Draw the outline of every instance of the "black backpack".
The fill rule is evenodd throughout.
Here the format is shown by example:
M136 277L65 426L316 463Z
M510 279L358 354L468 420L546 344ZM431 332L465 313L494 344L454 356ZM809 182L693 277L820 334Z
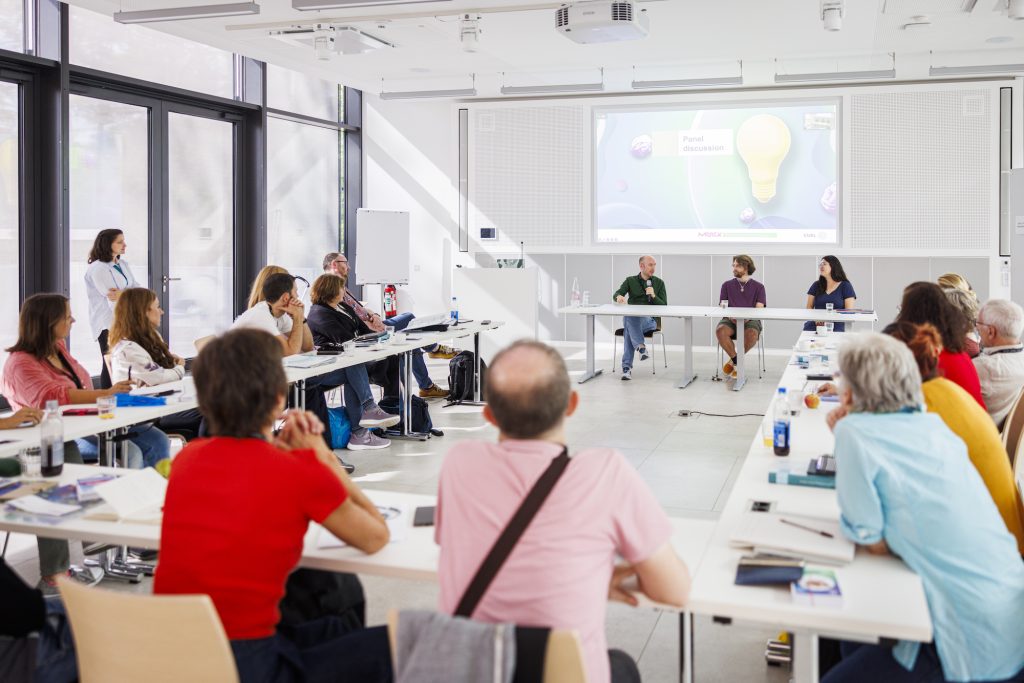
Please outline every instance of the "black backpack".
M410 431L421 433L428 433L433 427L426 401L417 396L411 396L411 403L410 407L411 419L411 426ZM379 407L386 412L391 414L400 415L400 408L398 398L390 396L382 399L379 403ZM391 429L402 431L403 425L401 421Z
M473 390L475 367L475 354L470 351L462 351L450 360L448 405L460 403L473 400ZM480 386L480 395L479 400L483 400L484 381L486 365L481 359L480 366L481 371Z

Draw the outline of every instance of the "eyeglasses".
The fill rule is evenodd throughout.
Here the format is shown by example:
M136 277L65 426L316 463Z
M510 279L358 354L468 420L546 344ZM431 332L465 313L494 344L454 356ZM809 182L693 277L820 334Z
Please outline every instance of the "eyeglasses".
M982 322L979 320L980 321L976 321L975 326L978 327L982 326L987 327L994 327L994 325Z
M302 299L310 287L310 284L308 280L301 276L293 276L293 279L296 284L296 294L299 299Z
M337 264L346 264L348 263L347 259L337 259L332 262L332 263Z

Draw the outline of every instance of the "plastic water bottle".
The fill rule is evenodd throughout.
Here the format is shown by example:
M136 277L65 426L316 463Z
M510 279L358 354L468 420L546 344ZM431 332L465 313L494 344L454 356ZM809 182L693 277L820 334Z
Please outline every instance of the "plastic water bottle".
M61 415L57 401L51 400L46 403L44 418L40 426L41 456L41 473L43 477L58 477L62 472L64 461L64 433Z
M451 299L451 304L450 317L454 324L458 324L459 316L457 297L453 296Z
M774 423L773 434L773 448L775 456L788 456L790 452L790 441L791 433L790 410L786 388L780 386L773 407L773 419Z
M572 284L571 297L571 307L580 307L582 299L578 279L574 277Z

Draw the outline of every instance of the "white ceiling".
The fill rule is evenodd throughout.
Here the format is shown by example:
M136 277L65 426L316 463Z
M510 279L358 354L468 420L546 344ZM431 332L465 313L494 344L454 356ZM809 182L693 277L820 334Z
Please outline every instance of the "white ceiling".
M603 75L607 90L628 90L631 79L649 80L743 74L745 86L773 85L775 74L892 68L894 61L898 79L927 79L929 66L1024 63L1024 21L1011 21L1002 10L1005 0L847 0L842 31L826 32L822 27L818 0L652 0L640 3L650 17L650 35L642 40L602 45L577 45L554 29L554 2L523 0L458 0L317 12L293 11L290 0L259 0L260 15L150 24L151 27L372 92L468 86L473 73L481 96L495 96L500 84L595 82ZM312 51L267 35L270 30L319 22L350 25L397 46L359 55L336 55L329 61L317 61ZM74 0L73 4L110 14L117 10L201 4L200 0ZM482 33L477 53L463 53L459 42L458 15L480 12ZM930 28L907 31L902 27L918 15L928 15Z

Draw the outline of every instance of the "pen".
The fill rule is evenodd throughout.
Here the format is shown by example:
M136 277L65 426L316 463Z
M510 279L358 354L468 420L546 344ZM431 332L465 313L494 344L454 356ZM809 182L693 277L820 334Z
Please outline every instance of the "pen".
M132 366L130 365L128 369L128 381L130 382L131 380Z
M827 538L834 538L834 534L821 530L791 521L784 518L780 518L781 523L815 533Z

